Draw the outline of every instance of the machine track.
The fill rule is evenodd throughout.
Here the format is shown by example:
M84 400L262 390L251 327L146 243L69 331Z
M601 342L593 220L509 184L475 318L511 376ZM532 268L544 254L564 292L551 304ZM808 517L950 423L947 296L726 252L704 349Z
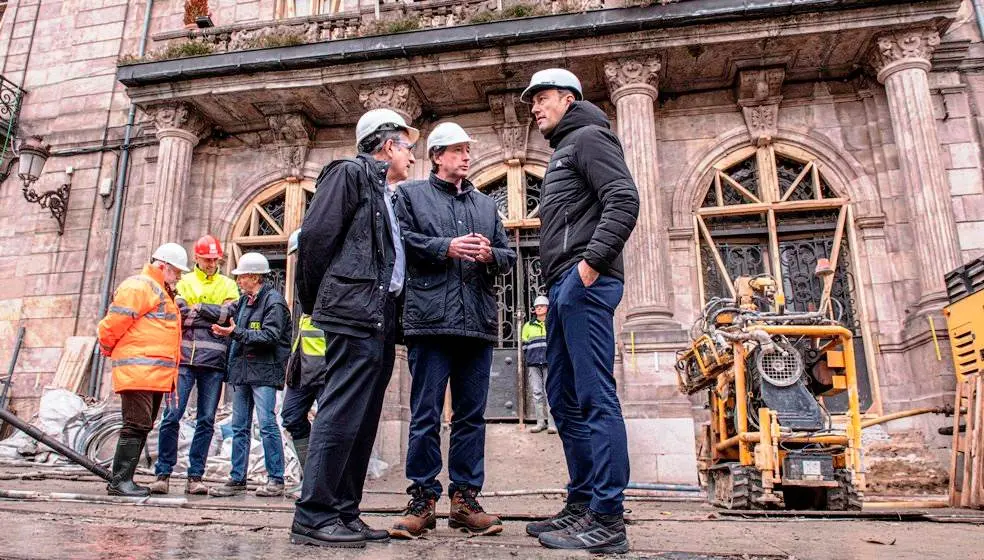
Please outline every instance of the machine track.
M828 488L826 495L826 509L832 511L862 511L862 500L861 496L854 485L851 481L851 472L841 469L835 473L835 477L839 484L837 488Z
M753 467L742 466L736 463L730 463L714 467L708 471L708 499L714 506L732 510L765 509L761 499L764 493L761 480L761 473Z

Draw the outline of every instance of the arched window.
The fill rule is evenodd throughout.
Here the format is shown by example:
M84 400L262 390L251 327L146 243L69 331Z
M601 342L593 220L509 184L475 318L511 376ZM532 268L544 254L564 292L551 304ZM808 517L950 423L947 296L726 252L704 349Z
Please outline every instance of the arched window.
M311 181L292 182L282 181L265 189L250 202L234 224L231 237L232 255L229 264L229 271L234 268L242 254L248 252L260 252L269 259L272 271L271 280L274 286L283 294L289 303L293 303L294 277L294 258L287 259L287 241L291 232L300 227L304 214L313 197L314 185Z
M714 297L732 297L733 279L743 275L768 274L776 278L789 311L816 311L827 298L830 303L826 309L854 332L862 407L872 405L872 393L865 363L860 313L855 295L858 288L852 266L852 248L849 242L849 199L834 190L824 177L821 164L812 155L797 148L777 144L766 148L747 147L736 151L715 164L694 217L699 271L699 292L704 302ZM829 259L835 273L826 284L815 274L819 259ZM840 410L836 399L830 399L831 410Z

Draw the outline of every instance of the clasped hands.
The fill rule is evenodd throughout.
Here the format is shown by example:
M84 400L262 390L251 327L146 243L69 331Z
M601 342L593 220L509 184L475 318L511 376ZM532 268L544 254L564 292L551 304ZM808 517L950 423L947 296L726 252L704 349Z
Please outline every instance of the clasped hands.
M466 235L454 238L450 242L447 252L448 257L472 262L489 263L494 259L491 246L491 242L484 235L477 233L471 233Z

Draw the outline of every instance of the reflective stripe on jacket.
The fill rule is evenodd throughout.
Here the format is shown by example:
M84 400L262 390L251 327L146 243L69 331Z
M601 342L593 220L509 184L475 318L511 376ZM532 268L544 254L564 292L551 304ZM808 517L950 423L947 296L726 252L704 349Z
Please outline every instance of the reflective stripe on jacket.
M293 373L292 378L288 378L287 385L293 388L305 388L324 384L326 380L325 376L327 368L325 360L326 346L326 341L324 332L313 324L311 317L304 313L299 318L297 334L293 343L291 360L298 360L297 369L293 371L290 365L287 370Z
M177 292L176 302L181 312L182 320L181 364L217 370L225 370L227 363L229 344L229 338L214 335L210 329L213 324L227 325L232 313L232 307L239 297L239 291L234 280L218 273L208 277L197 265L194 270L183 275L176 288Z
M546 356L546 328L545 323L537 319L533 319L523 325L521 333L525 360L527 365L543 365L547 363Z
M98 324L98 337L102 353L112 359L113 388L115 392L138 390L161 392L171 392L176 384L180 354L181 331L177 305L165 291L163 272L155 267L146 264L141 273L125 280L116 291L106 316Z

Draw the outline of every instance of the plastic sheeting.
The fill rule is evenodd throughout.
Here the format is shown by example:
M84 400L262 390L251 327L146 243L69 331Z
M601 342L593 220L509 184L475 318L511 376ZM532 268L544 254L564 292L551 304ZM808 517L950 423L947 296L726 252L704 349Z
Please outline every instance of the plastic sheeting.
M47 434L107 465L111 462L122 420L118 404L105 402L89 406L78 395L63 389L49 388L44 392L35 424ZM217 410L215 428L206 465L205 478L227 479L231 468L232 434L231 421L231 404ZM23 460L52 464L69 462L20 431L0 443L0 458ZM172 473L180 477L188 471L188 451L194 434L196 410L189 406L179 426L177 462ZM266 481L266 472L258 423L254 418L252 425L252 440L247 472L247 478L257 482ZM284 445L285 477L289 483L296 484L300 477L300 469L290 437L280 424L279 412L283 393L278 393L277 419ZM154 430L149 434L141 467L152 472L158 453L158 430L164 407L163 403ZM380 478L390 466L379 458L378 449L374 449L368 471L369 478Z

